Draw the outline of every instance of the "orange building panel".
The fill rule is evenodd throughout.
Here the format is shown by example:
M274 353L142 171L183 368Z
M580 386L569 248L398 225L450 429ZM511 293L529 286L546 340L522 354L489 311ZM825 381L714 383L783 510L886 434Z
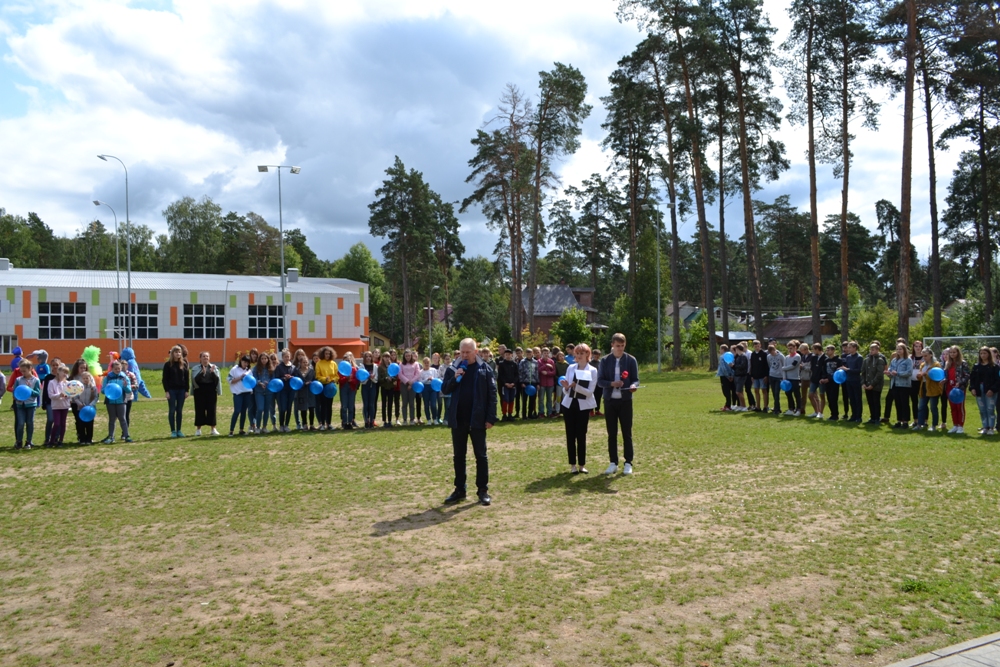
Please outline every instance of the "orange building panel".
M298 302L296 307L296 311L298 315L303 315L304 313L304 305L302 302Z
M361 307L359 303L354 303L354 327L361 327Z
M78 292L72 291L69 294L69 302L72 303L76 303L78 298L77 293Z
M255 298L253 293L249 293L248 296L249 301L249 305L255 305Z
M22 297L23 304L22 311L22 317L26 319L31 318L31 294L30 290L24 290Z
M344 306L344 300L342 297L338 297L337 302L337 306L338 310L343 310Z
M176 306L172 306L170 309L170 326L175 327L177 326L178 316L178 310Z
M331 313L326 316L326 338L333 338L333 317Z

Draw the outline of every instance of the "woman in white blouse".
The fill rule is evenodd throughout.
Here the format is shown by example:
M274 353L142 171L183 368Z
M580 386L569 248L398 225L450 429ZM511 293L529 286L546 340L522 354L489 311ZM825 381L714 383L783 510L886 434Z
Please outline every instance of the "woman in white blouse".
M563 399L561 403L567 439L567 448L571 473L589 473L585 466L586 458L586 440L591 410L597 408L593 392L597 385L594 368L589 365L591 350L586 344L579 344L574 350L574 363L568 367L564 378L560 383L563 389Z

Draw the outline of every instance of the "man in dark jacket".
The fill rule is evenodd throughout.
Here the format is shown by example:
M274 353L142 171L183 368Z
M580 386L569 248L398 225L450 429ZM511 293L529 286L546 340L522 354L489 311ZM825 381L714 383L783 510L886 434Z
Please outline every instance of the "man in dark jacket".
M858 343L850 340L847 344L847 355L842 357L843 369L847 374L847 379L844 384L847 394L847 398L850 408L850 417L849 421L857 423L862 422L862 398L861 394L862 388L862 382L861 373L864 360L858 353Z
M597 384L604 389L606 425L608 433L608 446L610 462L605 474L612 475L618 471L618 460L617 434L619 423L621 427L625 461L623 474L628 475L632 474L633 447L632 436L633 409L632 394L637 390L639 382L637 362L633 356L625 353L626 338L622 333L615 333L612 337L612 353L602 359L598 372Z
M769 401L769 392L768 383L769 369L767 357L767 352L763 349L760 341L754 339L753 344L753 351L750 356L750 377L757 410L767 412ZM761 391L763 391L763 402L761 402Z
M488 492L488 465L486 441L486 432L497 420L496 412L497 394L495 378L491 369L478 359L475 339L467 338L461 341L458 365L447 368L443 382L442 393L452 395L447 415L447 422L452 431L455 475L455 489L445 500L446 505L456 503L466 498L466 461L468 441L471 437L477 468L476 477L477 493L480 504L487 506L491 504L491 498Z

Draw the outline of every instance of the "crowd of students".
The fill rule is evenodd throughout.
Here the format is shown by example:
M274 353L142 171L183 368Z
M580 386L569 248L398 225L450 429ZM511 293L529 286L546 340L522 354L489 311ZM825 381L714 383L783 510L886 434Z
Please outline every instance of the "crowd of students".
M938 430L956 434L964 434L966 392L971 392L976 399L982 425L979 434L996 435L996 396L1000 389L1000 353L996 348L982 347L971 365L957 345L946 348L940 360L918 339L910 345L900 338L887 359L878 340L869 344L867 355L862 355L856 341L843 342L839 351L835 345L807 344L794 340L789 342L783 353L772 339L765 350L760 341L752 341L752 350L741 344L721 346L718 373L725 402L721 410L737 412L756 411L799 417L823 418L858 423L863 421L863 398L868 407L868 424L891 424L895 428ZM781 393L786 397L787 410L781 411ZM947 428L949 410L952 427ZM895 422L891 417L895 407Z

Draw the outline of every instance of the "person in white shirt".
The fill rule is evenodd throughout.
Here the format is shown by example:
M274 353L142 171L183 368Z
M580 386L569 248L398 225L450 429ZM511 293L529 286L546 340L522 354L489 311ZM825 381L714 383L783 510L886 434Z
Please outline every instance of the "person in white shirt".
M589 472L586 468L586 443L590 414L597 406L593 390L597 387L596 370L589 365L590 357L590 348L585 344L578 344L574 350L575 362L568 367L565 376L561 383L564 395L562 402L569 463L573 474Z

